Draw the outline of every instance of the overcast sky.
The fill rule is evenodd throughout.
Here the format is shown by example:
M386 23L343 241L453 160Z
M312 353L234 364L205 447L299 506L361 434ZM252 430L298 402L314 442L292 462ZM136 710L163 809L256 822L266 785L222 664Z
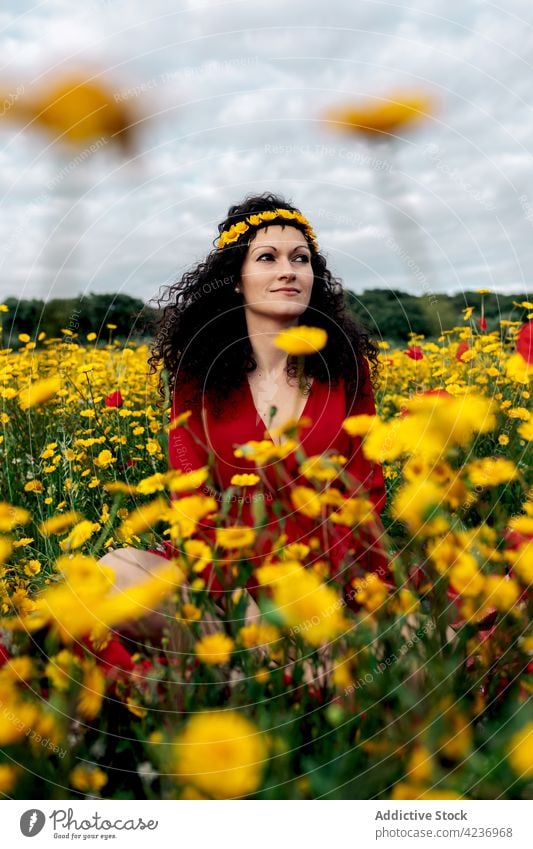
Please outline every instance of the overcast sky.
M396 3L367 0L184 1L87 0L78 11L71 0L44 0L36 5L19 0L4 0L0 14L2 65L0 87L6 93L34 92L53 66L60 76L82 66L123 96L140 117L137 159L129 163L107 144L85 158L81 165L71 164L76 152L61 150L47 138L1 121L0 192L0 296L49 298L118 291L149 300L166 284L206 257L228 208L250 192L277 191L298 206L310 220L333 273L355 292L375 287L401 289L419 294L462 291L485 287L498 291L528 294L533 266L533 8L529 0L506 0L504 8L483 0L414 0ZM325 108L403 89L431 91L439 103L434 119L388 144L374 144L335 133L319 120Z

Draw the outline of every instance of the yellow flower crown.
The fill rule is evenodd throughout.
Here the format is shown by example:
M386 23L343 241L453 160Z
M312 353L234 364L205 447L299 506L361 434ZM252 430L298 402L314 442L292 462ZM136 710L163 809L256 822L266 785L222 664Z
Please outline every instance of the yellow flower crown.
M283 218L289 220L295 220L304 226L306 237L314 249L318 252L318 246L316 240L316 236L309 222L300 212L283 209L277 209L273 211L266 211L248 216L245 220L235 223L228 229L223 231L220 236L216 246L219 250L227 245L235 242L251 227L256 227L264 221L271 221L277 218Z

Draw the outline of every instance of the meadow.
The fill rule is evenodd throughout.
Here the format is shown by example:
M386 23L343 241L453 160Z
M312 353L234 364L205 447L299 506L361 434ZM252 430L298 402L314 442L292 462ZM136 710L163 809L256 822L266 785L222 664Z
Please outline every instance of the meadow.
M225 507L197 490L209 479L209 468L180 474L168 471L168 431L187 426L187 415L171 422L169 399L159 401L156 375L149 373L147 345L114 342L111 324L107 343L66 330L58 338L20 336L18 349L1 348L0 637L0 793L9 798L63 798L454 799L531 798L533 770L531 587L533 575L530 382L533 375L532 323L502 321L492 332L467 308L464 323L431 341L415 335L404 349L381 342L376 417L349 417L343 425L370 459L382 463L389 493L383 527L377 524L364 493L341 494L342 456L300 458L307 484L293 494L293 510L355 537L377 539L388 569L358 572L347 591L320 540L284 545L283 534L264 562L250 561L260 527L225 527ZM170 540L174 557L163 562L160 572L122 593L114 592L113 573L97 559L116 547L152 548ZM141 639L143 616L163 605L167 621L160 640ZM260 468L235 480L226 498L263 491ZM260 621L246 624L246 583L252 574L259 586ZM205 579L210 569L223 582L225 603L218 606ZM219 526L213 543L198 533L198 523L208 515ZM260 467L267 447L240 446ZM137 623L136 639L122 636L124 623ZM290 422L285 436L298 444L298 426ZM270 445L268 460L282 459L282 450ZM533 306L523 302L524 322Z

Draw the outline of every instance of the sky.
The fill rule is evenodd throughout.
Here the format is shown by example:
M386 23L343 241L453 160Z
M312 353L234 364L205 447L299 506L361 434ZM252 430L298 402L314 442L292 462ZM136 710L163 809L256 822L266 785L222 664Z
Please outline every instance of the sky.
M267 3L238 0L150 0L86 0L78 10L70 0L45 0L37 4L4 0L1 12L0 117L5 117L12 99L44 90L52 78L68 78L74 68L97 78L131 109L137 120L136 152L126 159L114 145L100 144L77 159L78 151L61 148L53 139L8 120L0 121L0 297L52 299L94 293L123 293L149 301L207 256L229 207L251 193L277 191L309 218L332 273L356 294L375 287L428 295L485 289L528 296L533 265L533 8L528 0L506 0L505 7L482 0L415 0L393 3L380 0L271 0ZM433 116L412 130L378 143L336 132L321 119L327 108L386 97L398 91L425 91L436 102Z

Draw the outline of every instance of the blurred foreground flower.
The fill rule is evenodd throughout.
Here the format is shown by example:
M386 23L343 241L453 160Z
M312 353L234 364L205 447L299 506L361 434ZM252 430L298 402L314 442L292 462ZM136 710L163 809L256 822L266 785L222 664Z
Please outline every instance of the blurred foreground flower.
M379 136L392 134L401 129L429 117L435 110L435 100L427 94L422 92L399 92L386 97L373 99L365 105L349 105L332 108L325 113L325 120L335 123L337 129L345 132L360 133L372 136Z
M124 102L117 101L112 90L98 80L75 72L49 83L48 88L33 96L24 92L16 99L4 97L5 102L13 101L11 107L2 113L4 117L38 127L52 133L56 138L78 146L95 139L119 144L125 151L130 149L137 118Z
M263 765L267 757L267 748L262 735L249 720L234 711L211 711L194 715L183 733L176 739L174 759L176 772L183 783L192 785L212 798L227 799L245 796L257 790L260 785Z
M59 376L52 377L43 379L30 384L27 387L20 391L19 400L20 407L25 410L44 403L54 397L61 387L61 381Z
M275 338L274 343L277 347L285 351L289 354L297 356L313 354L325 347L327 340L327 332L321 328L304 326L298 325L282 332Z

